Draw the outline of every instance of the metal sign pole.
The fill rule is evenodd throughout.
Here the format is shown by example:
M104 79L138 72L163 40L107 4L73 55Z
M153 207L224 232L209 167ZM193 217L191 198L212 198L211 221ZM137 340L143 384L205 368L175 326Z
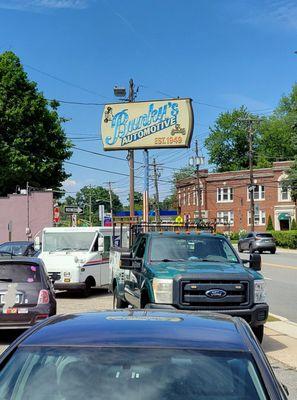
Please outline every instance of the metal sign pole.
M144 157L144 181L143 202L143 215L144 231L147 231L147 227L149 222L149 156L148 151L146 148L143 153Z

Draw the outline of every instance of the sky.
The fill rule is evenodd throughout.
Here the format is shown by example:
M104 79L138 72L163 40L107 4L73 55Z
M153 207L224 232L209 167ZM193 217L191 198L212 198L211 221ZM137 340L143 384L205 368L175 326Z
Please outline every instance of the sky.
M292 0L71 0L0 0L0 52L11 50L19 56L30 79L34 80L46 98L71 102L98 103L103 105L80 105L61 103L59 114L69 120L64 126L65 131L76 147L104 154L100 137L101 115L104 103L116 101L112 91L115 85L126 86L132 77L139 88L138 100L160 99L177 96L193 98L195 122L192 145L197 138L202 156L208 157L203 143L209 132L209 128L221 112L245 105L250 110L267 116L277 104L281 95L288 93L297 77L297 57L294 53L297 48L297 2ZM115 191L126 204L129 187L128 166L125 152L107 153L122 159L116 160L74 149L70 162L113 172L106 172L65 164L65 169L72 175L63 185L70 195L86 185L106 185L110 180ZM170 179L174 170L188 165L188 159L193 153L193 149L167 150L150 150L150 162L154 157L159 166L161 199L171 193ZM139 149L135 155L136 190L143 191L143 154ZM153 195L153 180L150 188Z

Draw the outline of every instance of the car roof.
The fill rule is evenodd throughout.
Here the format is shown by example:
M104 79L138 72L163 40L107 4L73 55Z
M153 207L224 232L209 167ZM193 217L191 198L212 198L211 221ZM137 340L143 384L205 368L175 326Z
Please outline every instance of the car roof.
M202 236L204 237L221 238L225 238L225 236L221 234L217 234L208 232L196 231L178 231L174 232L170 231L159 231L157 232L150 232L146 233L147 235L160 237L161 236L177 237L181 236L184 237L193 236L198 237Z
M5 245L11 244L12 245L29 245L27 246L34 244L34 242L30 241L13 241L9 242L5 242L0 244L0 246Z
M128 347L189 348L222 350L249 351L247 346L238 327L242 322L237 318L207 313L202 313L141 310L113 310L106 311L55 316L49 319L36 328L21 342L19 346L54 346L113 347Z
M3 256L0 255L0 263L3 262L12 262L23 263L21 262L28 264L28 263L32 263L41 265L42 264L42 260L40 258L36 257L18 256L13 256L15 255L10 256L8 253L7 255Z

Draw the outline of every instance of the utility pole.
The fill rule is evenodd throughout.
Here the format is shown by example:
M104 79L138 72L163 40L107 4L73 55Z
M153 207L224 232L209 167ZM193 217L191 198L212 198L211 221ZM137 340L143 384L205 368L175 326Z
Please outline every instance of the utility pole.
M92 225L92 201L91 186L88 188L90 189L89 198L89 223L91 227Z
M200 166L200 162L197 162L199 158L199 153L198 140L197 138L195 142L195 146L196 162L196 170L197 188L197 197L198 215L199 221L200 223L202 218L201 205L201 201L200 182L200 173L199 168Z
M198 139L196 139L195 144L195 155L194 157L190 157L189 161L189 165L193 167L194 165L196 168L196 187L197 205L197 209L198 219L200 223L202 219L202 209L201 198L200 177L200 167L204 162L204 157L199 156L199 152Z
M249 166L250 184L249 188L250 198L250 207L251 227L251 231L254 231L255 214L254 193L254 185L253 164L253 126L252 128L253 121L249 119L248 124L248 132L249 152Z
M27 240L29 241L31 235L30 222L30 189L29 182L27 182L26 185L26 189L27 207L27 226L26 230Z
M129 198L130 202L130 218L134 218L134 150L129 150L128 153L128 157L130 173L130 194ZM136 93L134 89L134 82L132 78L131 78L129 82L129 92L128 101L130 102L134 102L135 100Z
M113 224L113 207L112 192L112 182L109 181L108 183L109 191L109 200L110 206L111 220Z
M159 193L158 182L159 174L157 170L157 167L155 157L153 160L154 184L155 186L155 220L158 224L160 221L160 216L159 199Z

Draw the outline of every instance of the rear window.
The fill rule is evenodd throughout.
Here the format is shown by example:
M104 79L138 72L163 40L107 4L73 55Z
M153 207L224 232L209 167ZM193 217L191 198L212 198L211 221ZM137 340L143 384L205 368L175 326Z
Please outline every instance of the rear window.
M0 282L3 281L21 283L29 283L40 282L41 278L40 277L40 269L38 265L34 264L20 264L22 263L16 264L11 263L3 264L1 262L0 269Z
M272 234L268 233L257 233L256 236L258 237L269 238L273 238Z

